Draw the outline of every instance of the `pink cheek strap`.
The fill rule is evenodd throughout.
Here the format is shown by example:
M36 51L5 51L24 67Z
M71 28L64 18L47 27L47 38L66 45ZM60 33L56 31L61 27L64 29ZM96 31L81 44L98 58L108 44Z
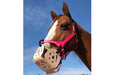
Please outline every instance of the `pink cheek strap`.
M75 36L75 33L73 33L63 41L54 41L48 40L44 40L43 43L50 43L54 44L58 47L61 47L59 46L64 47L67 42Z

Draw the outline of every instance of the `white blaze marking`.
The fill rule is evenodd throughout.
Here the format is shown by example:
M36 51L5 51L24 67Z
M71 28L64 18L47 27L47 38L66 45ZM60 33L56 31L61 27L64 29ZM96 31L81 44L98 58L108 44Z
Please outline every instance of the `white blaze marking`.
M52 26L45 39L46 40L52 40L56 33L55 32L55 31L57 27L58 21L56 20L54 24ZM42 44L42 47L44 47L48 49L50 48L50 44L49 43L46 43ZM38 50L40 50L40 48L43 52L44 48L39 47ZM36 58L36 54L35 53L34 60ZM42 53L39 54L42 55Z
M45 39L46 40L52 40L56 33L55 32L55 31L57 27L58 21L56 20L54 24L52 26ZM45 48L50 48L50 44L48 43L44 43Z
M56 19L56 21L52 26L50 30L45 39L45 40L49 40L53 39L53 38L55 35L56 34L55 31L57 27L58 21Z

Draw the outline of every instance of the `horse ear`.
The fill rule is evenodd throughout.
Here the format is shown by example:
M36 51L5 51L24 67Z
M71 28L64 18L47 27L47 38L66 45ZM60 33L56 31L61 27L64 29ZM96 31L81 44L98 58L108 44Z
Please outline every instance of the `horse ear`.
M53 21L57 16L56 13L51 10L51 15Z
M66 16L71 17L71 15L70 15L68 7L66 3L64 1L63 4L63 10L62 8L64 15L68 15Z

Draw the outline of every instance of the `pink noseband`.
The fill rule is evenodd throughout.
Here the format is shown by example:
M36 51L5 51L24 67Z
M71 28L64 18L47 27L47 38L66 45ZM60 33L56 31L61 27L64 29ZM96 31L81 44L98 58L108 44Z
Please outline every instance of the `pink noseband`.
M67 57L65 56L67 56L69 52L65 53L64 52L64 48L65 44L71 40L75 35L74 31L75 33L75 29L73 25L73 33L69 36L63 41L54 41L48 40L44 40L43 43L50 43L54 44L58 47L60 47L61 45L62 49L61 52L62 50L62 56L61 60L63 60L63 59ZM76 43L78 43L78 39L77 38ZM76 45L75 50L77 47Z

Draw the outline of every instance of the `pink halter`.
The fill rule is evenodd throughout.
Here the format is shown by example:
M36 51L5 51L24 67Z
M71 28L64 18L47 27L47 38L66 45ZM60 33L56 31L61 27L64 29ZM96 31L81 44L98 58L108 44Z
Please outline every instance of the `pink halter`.
M64 47L66 43L72 39L75 35L75 29L73 25L73 33L69 36L63 41L55 41L47 40L43 40L43 43L50 43L54 44L58 47L59 47L61 46L62 48L61 52L62 50L62 56L61 60L63 60L65 57L66 59L66 57L69 53L70 52L64 53ZM78 39L77 38L76 43L78 43ZM74 48L77 49L77 46Z

